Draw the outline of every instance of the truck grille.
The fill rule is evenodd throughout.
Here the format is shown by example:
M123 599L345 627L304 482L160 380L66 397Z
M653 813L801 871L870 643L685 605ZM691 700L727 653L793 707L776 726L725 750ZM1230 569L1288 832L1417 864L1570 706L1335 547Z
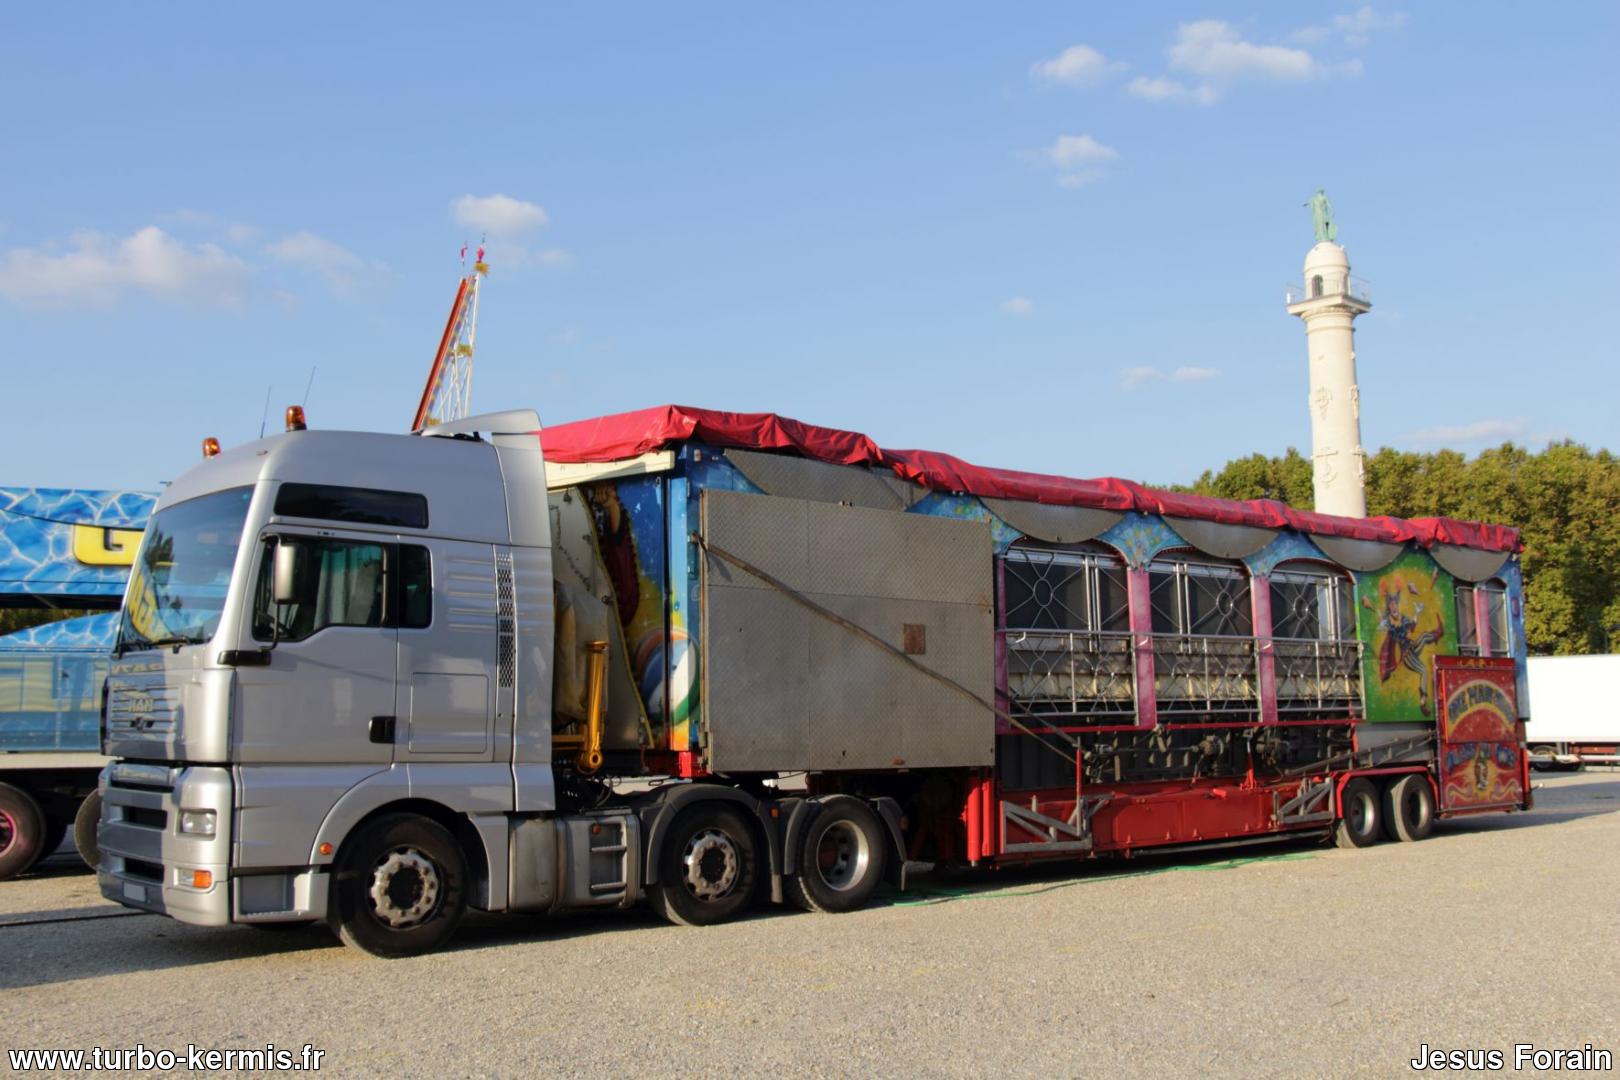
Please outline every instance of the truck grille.
M161 865L145 861L129 858L123 860L123 873L129 877L147 880L157 884L162 884L164 879L163 869Z
M173 733L180 717L180 688L159 683L148 687L120 686L110 689L108 699L108 732L112 737L125 736L167 735Z

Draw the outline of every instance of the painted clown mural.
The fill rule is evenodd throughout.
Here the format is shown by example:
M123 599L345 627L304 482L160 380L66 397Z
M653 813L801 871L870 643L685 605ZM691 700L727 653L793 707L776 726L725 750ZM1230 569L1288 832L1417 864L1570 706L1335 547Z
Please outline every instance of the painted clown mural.
M1424 553L1408 550L1383 569L1358 575L1360 638L1367 646L1363 661L1367 720L1374 722L1426 723L1435 717L1434 688L1435 657L1456 652L1456 629L1454 623L1454 580Z
M617 615L622 629L631 672L646 712L654 746L667 744L669 749L682 750L690 748L689 714L695 679L695 658L680 609L670 611L667 625L664 583L666 576L665 526L662 487L656 478L595 485L584 490L593 515L599 554L612 586Z

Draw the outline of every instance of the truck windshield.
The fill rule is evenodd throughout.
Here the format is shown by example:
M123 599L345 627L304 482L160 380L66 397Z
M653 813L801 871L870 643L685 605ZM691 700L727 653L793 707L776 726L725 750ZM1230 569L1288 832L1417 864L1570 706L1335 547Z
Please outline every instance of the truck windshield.
M253 488L240 486L166 507L153 516L133 570L120 628L117 652L163 645L207 642L214 634L219 623Z

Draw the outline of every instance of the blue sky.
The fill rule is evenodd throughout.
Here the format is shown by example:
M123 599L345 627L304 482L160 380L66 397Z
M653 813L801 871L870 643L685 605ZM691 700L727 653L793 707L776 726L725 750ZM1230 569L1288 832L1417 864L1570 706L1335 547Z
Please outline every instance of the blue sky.
M1564 3L1540 15L1518 5L1253 5L1208 4L648 5L110 5L69 14L51 5L8 5L0 14L0 331L8 345L0 476L9 483L152 488L193 464L205 434L231 444L257 436L268 384L274 420L316 369L309 410L315 426L401 431L408 424L455 286L461 241L487 229L493 271L484 292L473 400L478 411L533 405L548 423L667 402L783 413L997 466L1182 482L1237 455L1309 445L1303 329L1282 307L1312 237L1305 198L1326 186L1355 272L1372 283L1374 310L1357 322L1365 445L1426 449L1565 438L1620 449L1617 296L1620 6Z

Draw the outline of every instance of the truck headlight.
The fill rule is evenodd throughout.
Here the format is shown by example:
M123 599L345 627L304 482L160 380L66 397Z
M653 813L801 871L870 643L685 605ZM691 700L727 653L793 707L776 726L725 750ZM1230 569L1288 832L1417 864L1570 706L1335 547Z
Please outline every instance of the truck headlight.
M182 809L180 813L180 833L185 834L212 837L216 832L216 812L212 810L192 810Z

